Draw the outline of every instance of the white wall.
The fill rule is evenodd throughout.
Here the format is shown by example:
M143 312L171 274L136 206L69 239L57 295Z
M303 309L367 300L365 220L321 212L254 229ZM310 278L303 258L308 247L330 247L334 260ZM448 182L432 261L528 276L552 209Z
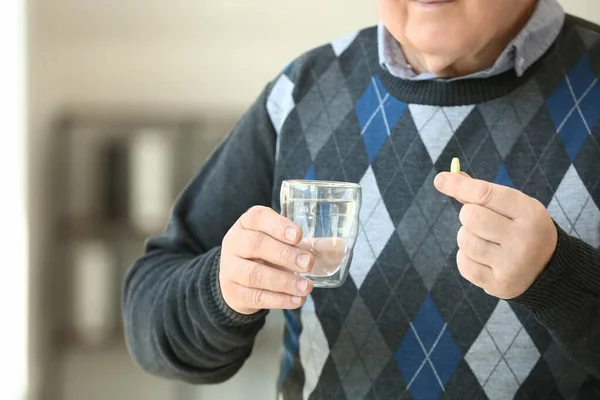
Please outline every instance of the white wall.
M0 159L0 179L4 191L11 194L0 197L0 214L3 224L3 228L0 234L0 250L6 266L3 272L3 280L7 283L0 292L0 304L7 305L3 310L2 324L4 328L0 330L0 343L8 344L3 348L3 360L0 366L0 392L2 398L20 400L25 400L27 385L27 318L28 296L26 202L26 140L25 57L26 51L25 28L25 2L20 0L4 3L0 15L0 47L5 57L0 69L0 108L4 111L1 123L3 135Z
M577 15L594 22L600 24L600 2L597 0L560 0L560 2L563 6L567 12Z
M279 0L221 0L217 1L173 0L168 2L152 0L111 0L97 1L65 0L29 0L30 48L29 94L30 100L30 194L32 297L33 308L42 303L40 274L49 251L47 231L48 222L44 207L44 188L48 159L48 122L63 105L126 105L171 109L183 108L241 113L256 96L264 84L290 60L304 50L376 21L373 1L321 0L285 1ZM257 345L256 354L241 374L225 386L200 388L201 398L243 398L255 398L268 399L273 390L279 360L280 318L274 317ZM35 368L45 357L44 347L48 341L43 312L31 316L32 339L31 343L32 381L35 385L41 375ZM563 0L567 9L600 23L600 2L596 0ZM130 389L144 391L137 398L151 398L165 393L157 388L161 382L133 380ZM72 388L75 399L79 390L75 384Z

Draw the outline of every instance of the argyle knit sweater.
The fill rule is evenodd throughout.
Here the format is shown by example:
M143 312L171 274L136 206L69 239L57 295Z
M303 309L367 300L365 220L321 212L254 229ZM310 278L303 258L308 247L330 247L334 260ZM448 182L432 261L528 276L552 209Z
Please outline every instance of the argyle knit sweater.
M300 310L286 311L280 379L277 384L280 399L450 399L463 400L486 399L600 399L600 83L600 28L569 16L554 46L520 78L512 71L494 77L449 82L400 80L382 69L378 61L376 28L369 28L304 54L277 75L179 197L165 232L148 240L145 253L129 271L124 288L123 309L127 343L135 361L152 374L199 384L222 382L235 374L252 352L254 339L265 323L266 310L250 316L238 315L222 300L218 278L221 239L247 208L261 204L279 210L279 191L282 180L300 178L359 182L363 189L359 234L347 282L338 289L315 289ZM455 262L460 205L433 189L434 175L450 167L452 157L459 157L464 170L474 177L513 187L543 202L556 223L559 237L556 252L538 280L519 298L500 301L461 278Z

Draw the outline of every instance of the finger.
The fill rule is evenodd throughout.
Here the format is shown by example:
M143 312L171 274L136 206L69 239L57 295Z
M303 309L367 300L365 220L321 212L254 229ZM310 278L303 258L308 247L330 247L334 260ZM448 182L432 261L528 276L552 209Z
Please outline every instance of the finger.
M456 259L459 272L466 280L479 287L484 288L493 282L493 270L488 266L475 261L468 256L460 249L457 253Z
M489 209L479 205L466 203L461 209L459 215L459 219L462 225L475 235L490 242L501 244L509 238L510 234L510 228L512 221L504 216L500 215Z
M242 308L259 310L264 309L296 309L302 306L305 301L305 297L291 296L286 294L260 289L250 288L240 285L236 285L235 292L237 293L237 297L241 304L238 306Z
M459 230L457 236L457 243L460 250L471 259L479 263L490 266L496 265L499 258L501 247L496 244L481 238L469 231L466 227L462 226Z
M314 263L314 254L307 250L281 242L262 232L249 230L241 230L239 233L239 240L241 245L236 247L236 255L245 259L262 260L293 271L302 272L306 272L310 270Z
M312 282L308 279L299 276L288 271L283 271L269 267L260 263L241 259L240 261L239 268L231 279L235 282L246 287L265 290L303 297L308 295L312 290Z
M239 220L242 227L247 230L262 232L282 242L294 245L298 244L302 238L302 230L294 223L290 220L278 214L273 210L269 208L260 206L256 206L249 209Z
M487 208L499 214L512 219L517 218L524 213L527 213L527 196L521 192L506 186L500 185L485 181L466 177L460 174L455 174L443 172L435 178L434 185L439 191L448 196L453 197L463 203L477 204Z

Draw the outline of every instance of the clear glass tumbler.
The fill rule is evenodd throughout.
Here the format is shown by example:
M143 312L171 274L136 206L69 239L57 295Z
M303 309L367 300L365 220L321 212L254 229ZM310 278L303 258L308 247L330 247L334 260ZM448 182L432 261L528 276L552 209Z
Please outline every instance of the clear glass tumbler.
M359 221L358 217L362 199L362 190L359 184L341 182L298 180L283 181L281 189L281 214L294 222L302 229L303 237L299 246L313 252L315 256L315 263L313 268L309 273L301 275L312 280L315 288L333 288L341 286L346 280L357 236Z

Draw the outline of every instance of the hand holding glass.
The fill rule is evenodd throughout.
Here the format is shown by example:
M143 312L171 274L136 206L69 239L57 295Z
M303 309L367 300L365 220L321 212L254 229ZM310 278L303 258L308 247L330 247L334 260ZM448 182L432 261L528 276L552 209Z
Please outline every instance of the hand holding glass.
M295 223L302 229L303 239L297 246L310 251L315 255L315 261L313 269L308 273L301 275L312 280L315 288L333 288L341 286L347 278L358 231L358 216L362 200L361 186L353 183L322 181L292 180L282 182L281 195L281 214Z

